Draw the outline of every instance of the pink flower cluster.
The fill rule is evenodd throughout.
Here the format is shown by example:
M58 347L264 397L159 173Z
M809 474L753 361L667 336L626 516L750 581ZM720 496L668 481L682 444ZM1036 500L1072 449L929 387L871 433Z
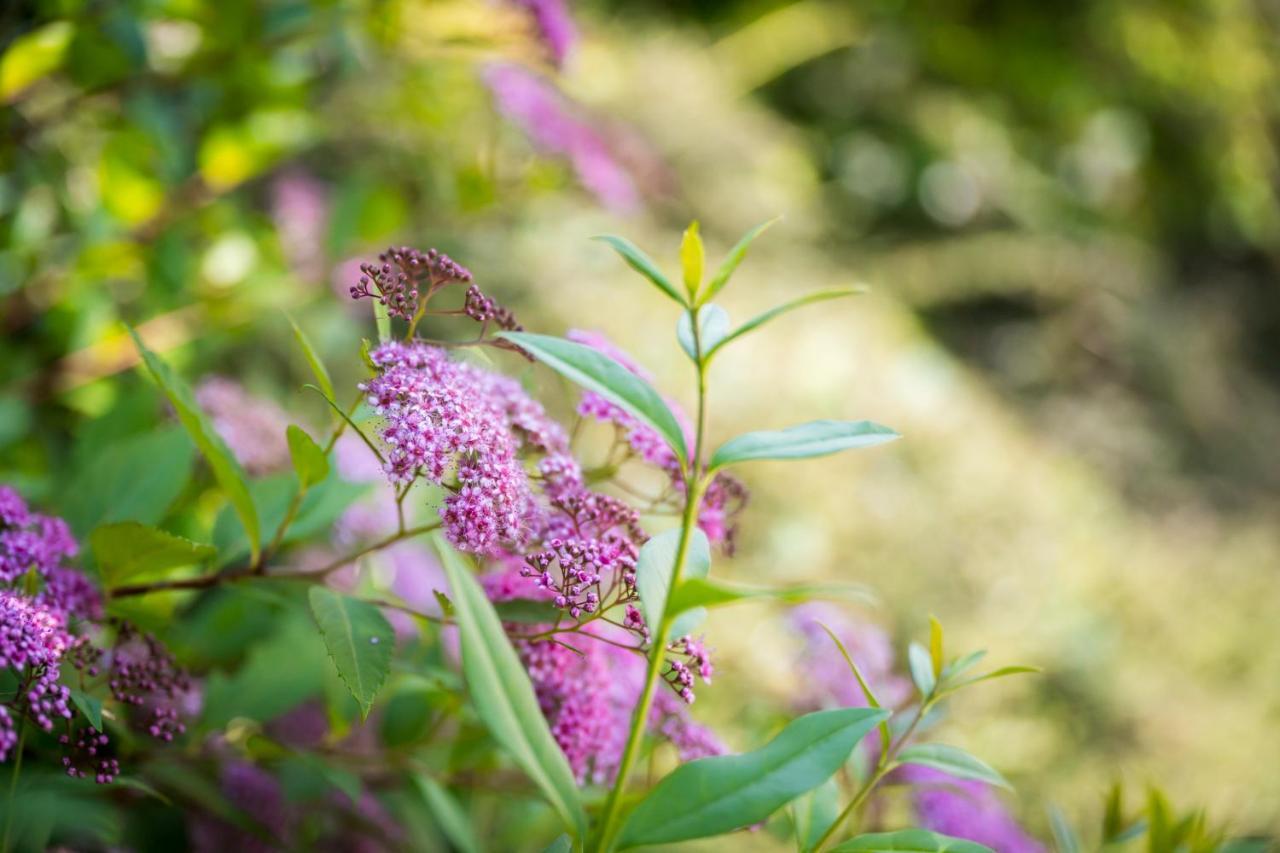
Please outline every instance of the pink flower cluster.
M211 376L201 381L195 390L196 401L211 420L215 429L240 464L251 475L262 475L286 469L291 462L285 433L290 421L286 413L273 401L250 394L242 385L234 380L219 376Z
M373 410L385 420L378 433L388 449L386 470L393 482L406 484L420 477L449 489L440 512L448 538L460 550L494 555L502 546L525 542L538 509L519 453L526 448L542 452L568 453L566 434L515 381L451 359L443 349L422 344L391 342L378 347L370 356L380 373L360 386Z
M18 677L18 690L12 707L28 715L45 731L51 731L55 718L71 719L69 689L59 683L62 658L72 642L61 615L14 590L0 590L0 669L10 669ZM9 707L0 707L0 760L4 760L16 742L15 720Z

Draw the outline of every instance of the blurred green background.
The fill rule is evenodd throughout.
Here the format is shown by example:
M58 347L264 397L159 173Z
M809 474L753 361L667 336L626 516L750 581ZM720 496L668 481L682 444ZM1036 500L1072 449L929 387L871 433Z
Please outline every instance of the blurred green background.
M1242 831L1280 828L1280 463L1280 197L1280 7L1273 2L756 2L575 3L582 38L561 70L551 65L519 7L482 1L272 2L265 0L9 0L0 16L0 476L36 499L56 500L68 477L72 436L139 382L120 321L127 320L190 377L218 371L318 422L283 311L288 308L320 343L338 382L355 383L371 318L344 298L352 260L399 242L449 251L532 329L599 328L632 352L687 404L691 380L667 305L589 236L622 232L674 269L679 229L697 217L715 258L747 228L781 213L720 302L737 318L817 287L866 283L872 294L788 317L719 359L711 379L714 436L817 417L868 417L900 429L906 440L874 452L746 472L754 494L731 573L750 580L852 579L875 587L884 606L868 613L905 641L938 615L954 648L988 647L995 663L1034 662L1045 675L1002 682L961 699L948 735L1005 771L1019 789L1019 813L1043 834L1049 801L1082 818L1097 813L1110 781L1161 782L1178 802L1203 804ZM795 649L781 610L752 605L711 620L723 675L697 706L737 748L754 743L753 723L787 704ZM644 199L620 213L583 190L568 159L535 145L493 105L481 69L495 61L523 63L552 79Z

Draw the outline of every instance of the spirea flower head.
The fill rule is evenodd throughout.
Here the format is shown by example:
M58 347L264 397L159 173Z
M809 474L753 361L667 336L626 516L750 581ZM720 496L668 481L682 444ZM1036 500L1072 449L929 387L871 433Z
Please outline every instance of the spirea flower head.
M505 63L493 63L484 68L483 79L493 96L498 108L508 119L521 128L536 146L551 154L564 156L569 160L580 182L606 206L622 213L639 207L640 195L630 175L617 158L604 133L584 117L581 109L574 106L547 80L516 65Z
M291 421L286 413L272 401L249 393L240 383L226 377L210 376L199 383L195 390L196 401L212 421L214 427L240 464L250 474L259 475L280 471L289 467L290 459L286 436L286 430Z
M153 737L167 742L186 731L177 707L191 686L188 675L155 637L142 633L126 622L118 626L116 643L111 653L108 675L108 685L115 699L138 710L141 727Z
M1003 853L1044 853L1046 847L1027 833L1010 812L994 788L980 781L960 779L937 769L915 765L907 765L898 771L899 778L912 784L912 802L920 825L939 833L980 843Z
M473 283L466 292L463 309L467 316L476 321L486 325L492 323L501 329L509 331L522 331L523 327L519 324L514 315L509 309L497 303L491 298L487 296Z
M18 493L7 486L0 486L0 582L13 583L32 569L46 577L59 568L64 560L75 555L79 549L66 523L61 519L32 512Z
M440 511L449 540L462 550L491 555L503 544L524 542L538 509L519 453L526 449L542 453L568 453L567 435L515 381L451 359L443 349L422 344L391 342L378 347L370 356L380 373L361 387L374 411L385 420L378 432L387 448L386 472L395 483L409 483L419 476L449 489Z
M424 253L409 247L393 247L380 254L376 263L365 263L360 265L361 277L349 290L353 299L373 298L385 305L390 315L411 321L417 311L420 296L428 295L438 288L453 282L470 282L472 277L467 269L436 249L430 249Z
M106 734L89 727L82 727L74 734L64 734L58 739L65 751L61 761L67 775L73 778L92 778L97 784L109 784L114 781L120 770L119 761L107 753L110 739Z
M63 655L73 643L60 614L14 590L0 590L0 668L10 669L18 679L18 693L10 703L12 710L0 720L0 725L12 727L15 721L10 713L25 714L46 732L52 730L55 718L70 718L72 713L68 705L69 689L58 683Z

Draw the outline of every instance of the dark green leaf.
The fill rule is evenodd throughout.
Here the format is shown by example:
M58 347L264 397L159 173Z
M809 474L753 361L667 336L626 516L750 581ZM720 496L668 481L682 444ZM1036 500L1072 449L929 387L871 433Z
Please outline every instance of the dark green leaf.
M78 536L83 537L99 524L127 520L150 524L159 522L187 484L194 464L195 450L184 430L176 426L122 439L97 449L83 466L77 468L68 485L62 505L69 524Z
M293 466L301 487L305 489L323 480L328 476L330 468L328 459L324 451L306 432L296 425L289 425L287 429L287 441Z
M958 778L975 780L1012 790L1009 784L1000 773L989 765L959 748L945 744L929 743L908 746L899 753L897 760L899 764L911 764L925 766L944 771L950 775Z
M997 853L990 848L974 842L949 837L921 829L911 829L892 832L861 835L830 849L827 853Z
M573 848L571 839L567 834L562 834L556 838L553 842L544 849L543 853L571 853Z
M309 592L310 605L330 656L339 675L361 707L362 715L367 717L375 696L384 682L389 671L395 638L393 629L379 609L374 605L316 585Z
M682 305L687 305L686 300L646 254L627 239L612 235L601 235L594 238L611 246L626 262L630 267L641 274L671 298Z
M195 542L137 522L127 521L102 526L95 529L90 536L90 545L105 585L109 588L137 576L195 564L214 556L217 550L212 546Z
M513 599L508 601L494 602L494 608L502 622L526 624L543 624L556 622L563 612L550 602L527 599Z
M100 699L75 688L70 688L70 697L74 705L99 733L103 730L103 722L102 717L103 701Z
M133 328L129 326L129 332L147 368L172 405L182 424L208 462L219 484L227 495L239 518L246 534L252 561L257 562L261 538L257 510L250 495L243 470L196 402L190 388L168 365L146 347Z
M562 751L550 733L526 671L502 628L499 617L482 589L460 557L450 548L437 541L438 549L450 586L460 635L463 670L476 712L494 738L526 773L547 798L568 829L580 838L585 834L586 820L574 778Z
M697 309L699 320L699 340L695 342L693 336L693 329L690 314L693 309L682 313L677 323L677 338L683 350L695 364L699 362L698 351L706 355L727 334L730 320L726 311L715 304L707 304Z
M657 631L667 607L681 531L676 528L651 537L640 549L636 569L636 585L643 614L651 630ZM710 568L710 545L704 533L696 527L691 533L685 557L685 569L682 576L688 579L705 578ZM696 602L680 609L697 606ZM673 609L672 614L680 612Z
M874 601L874 597L865 587L849 584L814 584L772 589L749 587L708 577L687 577L671 597L670 604L673 613L678 613L693 607L712 607L756 599L770 599L790 603L797 603L817 599Z
M754 460L811 458L828 455L845 450L878 445L898 438L899 434L891 429L869 421L851 421L817 420L776 431L760 431L743 434L729 440L714 452L709 468L713 470L731 464Z
M936 680L933 674L932 662L928 652L922 645L912 642L908 648L908 661L910 673L915 684L922 696L927 697L932 694L936 686Z
M708 359L730 342L758 328L781 315L810 304L864 293L866 288L840 288L813 293L788 302L755 316L727 335L720 341L716 348L707 354Z
M619 836L619 848L668 843L717 835L760 822L798 796L824 783L843 765L860 739L889 715L887 711L867 708L847 708L811 713L791 722L769 744L754 752L700 759L680 766L660 782L629 816Z
M730 251L717 270L701 300L704 303L714 298L718 293L728 282L734 272L744 259L750 246L757 237L779 220L775 218L754 227L748 231Z
M470 819L455 798L441 785L434 779L422 773L412 775L413 781L443 833L454 847L462 853L478 853L482 849L472 830Z
M604 397L656 429L683 461L688 456L684 433L681 425L662 398L647 382L617 362L593 348L557 337L518 332L502 332L498 336L513 342L570 380Z
M296 339L316 380L318 385L326 397L332 399L336 396L330 376L321 358L308 337L291 316L288 317Z
M834 779L829 779L823 784L798 798L792 803L792 816L796 847L800 853L809 853L815 849L819 841L837 818L839 811L839 788Z

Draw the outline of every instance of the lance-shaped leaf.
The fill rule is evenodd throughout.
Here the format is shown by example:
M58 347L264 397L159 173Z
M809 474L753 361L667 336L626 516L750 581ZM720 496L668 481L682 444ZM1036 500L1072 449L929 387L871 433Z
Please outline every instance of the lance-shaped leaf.
M776 218L756 226L747 232L730 251L717 270L700 302L704 303L712 299L728 282L734 272L744 259L750 246L756 238L776 222Z
M677 323L677 338L683 350L695 364L700 361L698 352L702 352L702 360L728 332L730 320L726 311L716 304L706 304L696 309L691 309L682 313ZM698 341L694 340L691 312L696 310L698 314Z
M928 743L908 746L900 752L897 759L897 763L920 765L940 770L958 778L975 780L1012 790L1011 786L1003 776L991 766L960 748L940 743Z
M676 452L680 459L687 459L688 455L683 429L658 392L644 380L614 360L593 348L558 337L520 332L501 332L498 336L516 344L547 365L575 383L608 399L655 429Z
M308 337L291 315L286 315L291 325L294 335L319 386L325 396L331 399L336 396L330 375L319 354Z
M309 593L310 606L330 656L340 677L359 704L363 716L367 717L375 696L389 673L395 637L391 625L375 605L341 594L321 586L313 586Z
M838 288L820 291L792 300L755 316L722 338L717 345L706 354L708 359L730 342L753 331L774 319L801 307L819 302L866 293L866 288L854 287L852 288Z
M444 835L455 848L463 853L478 853L482 849L471 826L471 822L463 808L446 788L434 779L422 773L416 773L411 777Z
M109 588L135 576L160 572L172 568L191 565L210 558L216 554L216 549L212 546L195 542L137 522L122 522L97 527L90 536L90 545L105 584Z
M914 683L923 697L932 696L937 684L933 671L931 658L928 651L921 644L913 642L908 646L908 667Z
M669 843L717 835L763 821L776 810L826 781L845 763L858 741L890 713L882 709L846 708L812 713L792 721L770 743L758 750L744 754L706 758L683 764L662 780L629 816L619 836L618 848Z
M261 538L258 514L249 492L243 470L196 402L188 385L163 361L146 347L134 329L129 327L129 332L147 368L177 413L179 420L208 462L219 484L227 495L245 531L250 548L252 562L257 563Z
M796 603L818 599L857 600L864 602L874 602L874 596L864 587L851 584L811 584L771 589L746 586L708 577L692 576L685 579L671 597L669 606L673 614L695 607L713 607L756 599L769 599L791 603Z
M683 277L684 282L690 301L695 300L702 281L705 258L705 252L699 232L698 222L694 221L688 227L683 235L680 252Z
M671 298L682 305L688 305L687 301L669 279L663 274L652 260L641 250L627 239L613 235L601 235L594 238L612 247L625 261L630 267L638 272Z
M812 458L833 454L844 450L874 446L900 437L896 431L870 421L817 420L776 431L760 431L743 434L727 441L714 452L709 467L713 470L731 464L755 460Z
M640 548L636 569L636 586L645 620L650 628L656 631L667 609L680 535L680 529L671 529L651 538ZM709 571L711 559L709 541L701 530L695 528L691 533L685 556L684 578L705 578ZM697 605L690 604L678 609L671 609L673 614Z
M454 616L459 628L463 670L476 712L493 737L543 793L568 829L581 839L585 833L586 819L574 777L565 757L549 730L526 671L513 648L491 603L461 558L450 548L437 541L438 550L452 593Z
M286 431L287 442L293 466L301 488L306 489L326 479L329 473L329 462L323 449L300 427L290 424Z
M974 842L950 837L922 829L910 829L895 832L864 834L830 849L828 853L996 853L990 847Z

